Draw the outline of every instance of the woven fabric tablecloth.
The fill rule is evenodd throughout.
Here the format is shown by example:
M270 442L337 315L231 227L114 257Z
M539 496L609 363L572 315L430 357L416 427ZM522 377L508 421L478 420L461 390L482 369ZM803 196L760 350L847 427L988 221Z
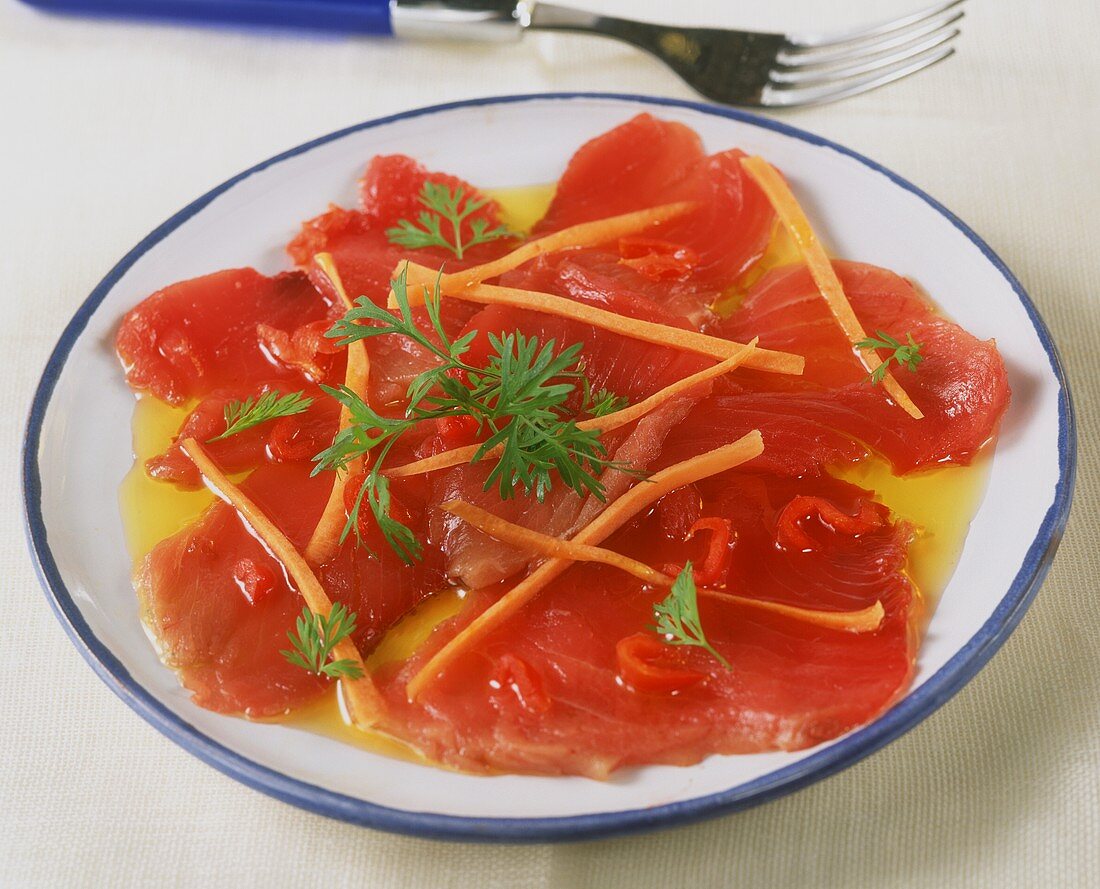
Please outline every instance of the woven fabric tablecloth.
M0 7L0 296L4 310L0 423L4 508L0 513L0 595L8 611L0 626L0 880L3 886L169 886L572 887L1042 887L1100 885L1100 546L1100 468L1094 443L1100 436L1100 249L1100 5L1089 0L973 2L957 58L901 84L840 104L781 116L875 158L929 191L971 224L1014 269L1054 331L1074 386L1083 448L1074 513L1050 577L1014 637L964 691L914 731L851 769L782 800L706 824L628 839L560 846L490 847L434 843L361 830L294 809L237 784L175 747L124 706L88 669L51 613L34 576L21 525L17 456L30 397L46 357L75 307L126 250L184 203L255 161L332 129L411 107L490 93L593 89L689 97L689 91L653 59L599 38L546 36L505 47L400 44L348 38L208 30L48 17L10 0ZM745 26L818 28L834 24L815 0L787 0L738 11ZM901 13L907 0L849 0L836 26ZM725 4L696 0L675 5L695 23L722 17ZM668 4L604 0L594 8L659 16Z

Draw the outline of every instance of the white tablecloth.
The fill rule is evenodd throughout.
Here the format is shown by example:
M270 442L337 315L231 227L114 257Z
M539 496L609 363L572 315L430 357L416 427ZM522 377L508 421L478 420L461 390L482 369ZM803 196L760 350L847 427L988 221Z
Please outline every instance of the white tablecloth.
M405 108L488 93L596 89L689 97L689 91L657 63L626 47L594 38L547 35L505 47L428 46L343 38L208 30L48 17L9 0L0 9L0 289L5 382L0 388L0 440L6 508L0 514L0 592L8 614L0 623L0 884L7 886L210 885L566 887L703 887L1082 886L1100 881L1100 575L1097 453L1100 398L1097 242L1100 228L1100 6L1090 1L973 0L957 58L904 83L839 105L784 114L782 119L838 140L885 163L938 197L976 228L1016 271L1054 330L1075 387L1083 452L1073 520L1049 579L1017 633L969 687L921 726L856 767L785 799L703 825L634 838L554 847L479 847L434 843L364 831L290 808L225 778L171 744L116 699L85 665L46 606L25 548L18 497L17 455L31 392L50 349L74 308L129 246L190 199L259 159L332 129ZM808 28L831 24L820 2L787 0L736 11L745 26ZM849 0L837 25L902 12L907 0ZM696 0L675 5L694 22L735 15L721 3ZM670 14L663 2L592 3L600 9Z

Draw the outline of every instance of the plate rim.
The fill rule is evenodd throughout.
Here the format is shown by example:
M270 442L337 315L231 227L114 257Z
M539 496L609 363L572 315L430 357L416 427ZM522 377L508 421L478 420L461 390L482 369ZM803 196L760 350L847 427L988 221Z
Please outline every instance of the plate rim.
M903 177L852 149L797 127L749 112L695 101L638 94L582 91L497 95L431 105L376 118L336 130L272 156L217 185L157 226L120 260L83 301L59 337L36 388L26 424L22 456L23 512L28 547L47 600L74 645L104 683L140 716L183 749L237 781L293 806L357 825L423 838L491 842L552 842L594 839L681 825L741 810L795 791L846 768L893 741L931 715L977 674L1018 625L1046 576L1065 529L1072 499L1077 461L1076 419L1070 388L1054 340L1029 295L998 255L968 226L943 205ZM1014 580L985 624L926 682L874 721L806 759L726 790L653 807L567 816L519 818L461 816L398 809L343 794L283 774L213 740L163 704L138 683L88 625L63 580L51 550L42 509L38 458L44 422L56 384L71 350L97 309L122 276L142 255L227 190L264 169L352 133L400 121L459 109L530 102L604 100L638 106L683 108L771 130L852 158L923 200L965 236L1006 280L1027 313L1059 384L1058 480L1053 500Z

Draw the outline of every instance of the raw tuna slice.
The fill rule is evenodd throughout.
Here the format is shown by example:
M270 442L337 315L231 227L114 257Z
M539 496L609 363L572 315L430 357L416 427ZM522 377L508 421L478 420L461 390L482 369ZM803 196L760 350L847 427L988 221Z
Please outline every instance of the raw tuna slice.
M755 469L789 476L820 475L829 468L856 462L866 456L866 449L849 435L838 429L840 410L832 405L823 406L820 399L792 393L743 392L739 394L714 394L698 402L692 411L668 436L661 454L661 465L670 465L733 442L754 429L761 430L766 449L753 463Z
M135 581L146 622L156 636L164 662L178 671L183 685L193 692L196 705L217 711L259 717L283 714L320 694L328 683L288 663L278 652L289 647L287 636L303 606L299 595L289 585L280 564L270 556L232 507L218 500L196 523L157 545L146 558ZM296 464L261 467L241 487L300 549L304 547L328 496L328 480L308 478L308 468Z
M146 622L153 631L165 662L177 670L198 705L217 711L261 717L285 713L319 695L329 683L287 662L279 652L289 647L287 635L304 604L277 561L270 556L232 507L219 500L189 527L159 544L146 558L135 579ZM390 626L442 585L439 552L427 550L423 561L407 567L387 548L375 546L376 558L349 539L338 555L316 571L328 595L358 614L356 642L366 656ZM309 477L309 462L262 465L240 487L289 538L302 551L328 498L331 476Z
M290 386L309 380L299 367L280 363L266 350L257 326L287 332L329 317L329 304L302 273L292 272L269 277L247 268L223 271L175 284L148 297L125 315L116 338L116 348L126 370L127 383L136 391L148 393L175 405L222 388L237 386L253 380L287 380Z
M338 404L314 386L302 386L301 392L315 401L304 413L265 422L221 440L212 440L226 430L224 411L228 403L260 398L266 393L281 392L287 388L284 384L265 382L257 385L213 392L189 413L166 451L146 461L146 471L155 479L171 482L185 489L196 489L202 485L201 476L193 463L180 448L179 441L190 437L205 443L205 448L222 469L235 473L255 468L267 460L278 462L306 462L330 444L335 433L339 410Z
M993 436L1010 397L1005 367L993 341L982 341L940 316L907 280L883 268L839 261L834 265L858 318L868 332L883 331L903 341L910 332L922 348L923 362L916 373L896 368L894 374L926 417L917 421L889 401L880 387L869 384L867 372L838 328L807 271L801 266L778 269L765 276L749 293L740 309L713 332L735 339L760 334L762 347L791 351L807 357L806 373L800 378L741 371L724 382L730 390L756 392L755 406L764 407L765 393L773 393L775 410L782 415L800 415L821 427L841 432L860 440L889 459L897 473L944 462L968 463L981 446Z
M654 280L625 262L619 254L604 250L582 249L545 254L519 268L501 276L500 285L565 296L583 303L643 320L695 329L709 314L702 307L717 297L716 293L702 292L690 281Z
M441 363L437 355L405 337L385 336L367 340L371 368L369 380L370 398L375 407L405 400L409 384L417 375ZM478 305L455 299L444 299L441 304L441 323L452 342L459 336L472 316L479 311ZM430 339L438 343L438 338L423 307L413 308L413 317L416 324Z
M318 568L317 575L331 599L345 604L348 609L357 613L358 627L355 639L364 657L380 642L386 631L425 599L448 586L442 567L441 553L436 549L425 546L423 559L410 566L402 563L394 551L382 541L374 541L370 551L356 545L350 537L336 557Z
M518 331L528 337L537 337L540 343L555 342L559 350L580 343L585 375L594 391L604 388L633 402L641 400L669 384L712 365L713 360L671 348L654 345L599 329L571 319L503 306L489 306L471 319L466 330L476 330L479 334L472 343L466 360L476 365L485 363L491 351L490 334L501 335ZM608 300L608 307L622 315L631 315L636 311L637 301L618 298L617 294ZM658 315L654 320L676 323L671 317Z
M660 120L648 114L642 114L587 142L576 151L558 183L554 198L544 217L535 227L534 234L544 234L577 224L676 201L697 199L701 192L701 170L706 158L700 138L693 130L682 124Z
M488 335L518 331L543 343L553 340L560 349L580 342L584 371L593 391L604 388L635 403L660 389L709 365L710 360L602 331L572 320L503 306L489 306L472 319L467 328L479 332L465 359L476 366L484 364L490 351ZM587 504L567 489L553 489L543 504L523 495L501 503L495 489L486 493L483 486L492 464L456 467L432 479L436 503L459 497L478 504L514 522L553 534L568 534L582 513L588 522L602 507L590 498ZM447 555L447 573L473 589L507 578L529 563L527 556L472 529L449 516L433 512L430 526L432 537ZM649 415L626 432L605 440L610 458L643 471L656 456L669 430L682 420L694 401L710 392L707 385L687 398L678 399ZM667 321L671 318L633 293L614 291L601 297L605 305L621 314L641 315L649 320ZM620 495L630 479L616 471L606 479L610 499Z
M399 261L407 259L432 268L446 267L449 272L497 258L515 246L514 239L499 239L469 248L459 260L452 251L438 247L412 249L391 244L384 231L404 219L414 222L426 209L417 198L425 182L430 181L452 189L463 188L466 194L480 199L484 197L471 185L450 175L428 171L415 161L403 155L376 156L368 166L360 185L361 208L356 210L333 206L326 212L304 223L300 232L286 247L293 261L304 269L310 269L312 257L319 252L331 252L350 297L366 296L380 304L384 303L393 272ZM500 224L498 204L489 200L485 206L466 219L462 227L463 239L470 240L474 220L484 221L489 230ZM322 275L316 275L317 285L327 291L330 283ZM449 223L443 222L444 236L452 236Z
M605 501L591 497L583 498L561 485L554 486L541 504L534 496L517 491L515 497L502 501L495 484L485 492L485 484L492 462L457 467L442 473L432 480L432 502L436 504L460 498L513 522L549 535L568 537L589 522L633 483L635 478L623 471L611 468L600 477L605 486ZM532 561L530 554L496 540L440 509L429 511L429 540L446 554L446 572L451 579L469 589L479 589L505 580L527 567ZM657 458L666 434L682 419L694 402L694 398L677 398L655 410L623 432L606 438L609 459L643 470Z
M765 474L735 471L700 485L703 515L729 518L736 536L724 585L734 593L806 607L847 610L882 602L887 616L878 631L860 635L817 627L742 606L702 599L700 609L709 639L732 665L728 671L700 649L663 647L660 666L691 681L676 689L641 681L618 652L622 641L649 634L654 600L662 597L620 572L602 566L576 565L518 614L463 655L422 696L423 707L406 703L404 685L428 657L500 594L494 590L475 595L464 613L439 629L411 662L382 674L397 732L445 763L467 769L606 777L614 768L643 763L691 764L710 754L800 749L828 740L876 716L909 685L915 653L917 603L903 571L909 530L891 523L867 492L830 478L796 481ZM700 556L698 541L668 540L655 513L615 536L608 544L655 565ZM853 517L835 528L819 518L833 510Z
M644 113L581 146L569 163L546 215L535 228L536 235L584 222L676 201L695 201L697 208L681 218L662 224L638 237L625 239L619 246L624 258L658 280L691 280L701 301L710 292L728 287L766 251L776 217L766 197L739 165L743 152L733 149L705 158L699 137L683 124L664 122ZM650 251L658 258L676 255L681 250L681 276L675 274L676 265L643 262Z
M740 159L746 155L736 148L707 157L704 166L703 185L698 209L680 219L673 220L654 229L651 237L691 248L697 257L689 279L697 286L721 289L732 284L764 254L772 235L776 219L773 208L759 187L742 169Z

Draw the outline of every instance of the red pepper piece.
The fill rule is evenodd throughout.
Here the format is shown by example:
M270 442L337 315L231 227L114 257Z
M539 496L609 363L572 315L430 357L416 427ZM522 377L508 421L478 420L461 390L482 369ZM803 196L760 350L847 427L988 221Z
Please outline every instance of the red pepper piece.
M275 572L268 566L257 562L250 558L242 558L235 564L233 577L235 582L250 605L256 605L274 590L276 582Z
M545 690L541 677L526 661L511 654L505 654L498 659L490 685L496 689L510 691L523 709L535 715L545 713L550 707L552 702Z
M836 535L853 538L882 529L888 522L888 512L884 506L870 501L859 500L858 511L852 516L824 498L800 495L793 498L781 512L777 519L776 540L786 550L806 552L820 549L824 544L819 535L811 535L805 524L816 520L820 526Z
M640 691L668 693L676 692L695 685L704 679L706 674L684 666L682 654L670 646L663 643L655 636L648 633L637 633L619 640L615 647L620 675L633 688Z
M724 582L732 555L730 544L733 537L732 523L728 519L717 517L703 517L694 522L685 539L690 540L699 531L710 531L707 551L703 559L695 567L693 575L696 583L705 586L714 586Z

